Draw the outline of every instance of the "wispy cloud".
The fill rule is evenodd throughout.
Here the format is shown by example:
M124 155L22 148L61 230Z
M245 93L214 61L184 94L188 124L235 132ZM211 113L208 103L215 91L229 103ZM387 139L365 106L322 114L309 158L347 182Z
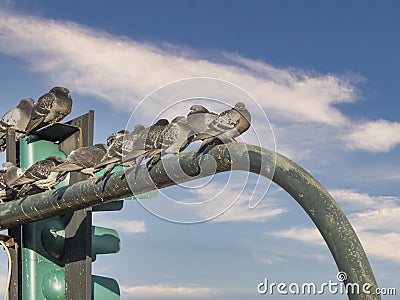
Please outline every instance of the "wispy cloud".
M322 236L316 228L308 228L295 227L285 230L281 230L269 232L266 232L266 235L283 238L287 238L315 244L323 245L324 243Z
M385 120L379 120L375 121L371 121L363 123L356 125L352 132L346 137L349 147L365 150L376 152L387 152L391 150L399 144L400 144L400 122L392 122Z
M150 285L128 286L121 286L122 295L123 294L127 296L146 297L171 298L170 297L178 298L193 297L210 297L219 295L222 293L218 289L199 286L186 285L174 286L163 284L158 284L154 285Z
M55 84L65 84L75 93L90 95L111 103L115 107L126 111L126 107L134 107L148 93L170 82L189 77L203 76L219 78L241 86L253 95L272 119L281 124L285 122L309 124L305 131L315 132L317 124L333 129L330 138L334 142L342 139L341 130L335 134L338 126L345 129L345 141L349 147L372 151L388 151L400 143L398 123L383 120L358 124L348 119L335 105L355 101L359 95L356 84L361 80L359 76L341 76L333 74L322 74L304 70L274 67L262 61L249 59L233 53L220 53L219 57L224 57L223 63L211 58L207 60L194 50L163 43L145 43L122 37L116 37L102 31L94 30L72 22L62 22L24 15L18 15L9 10L0 12L0 52L19 58L26 63L33 72L39 73ZM158 100L160 109L168 105L168 96ZM154 117L154 106L152 110L142 110L152 116L140 115L144 118ZM257 117L253 121L257 125Z
M126 234L136 234L148 232L144 221L142 220L118 220L105 216L105 214L100 215L96 214L95 217L95 222L96 226L101 226L114 228L115 229Z
M367 253L377 258L393 261L400 263L400 234L397 232L400 225L400 198L393 196L373 196L363 193L358 193L353 190L336 190L331 193L337 196L338 202L345 205L352 204L351 208L356 211L348 215L349 220L356 231ZM267 235L298 240L306 243L315 244L325 244L318 230L314 228L293 227L288 229L275 231L266 233Z
M349 189L335 189L330 191L330 193L336 201L340 202L341 205L351 205L354 211L363 210L372 208L376 208L380 206L390 207L394 206L399 202L399 198L395 196L382 196L384 195L376 196L372 196L366 193L362 193L355 190Z
M137 104L140 99L154 89L172 81L194 76L206 76L220 78L241 85L256 97L265 109L301 121L312 121L338 125L345 122L346 118L334 105L338 103L353 101L356 96L356 90L351 79L334 75L314 74L299 70L281 69L273 67L263 62L247 59L237 55L225 54L232 64L225 64L197 58L193 50L138 42L124 38L114 37L104 32L93 30L71 22L60 22L34 17L17 15L9 12L0 12L0 51L9 55L18 57L25 61L33 71L41 73L56 82L68 85L73 91L98 97L124 108L128 105Z

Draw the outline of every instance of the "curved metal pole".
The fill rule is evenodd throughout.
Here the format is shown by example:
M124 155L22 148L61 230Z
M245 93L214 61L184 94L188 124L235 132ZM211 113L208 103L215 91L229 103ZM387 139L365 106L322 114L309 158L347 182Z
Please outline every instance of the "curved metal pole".
M369 291L373 292L377 286L369 261L353 228L341 209L325 189L305 170L287 158L274 152L255 146L243 144L228 144L214 147L208 154L214 157L217 165L216 173L234 170L242 170L256 173L271 179L289 193L303 208L320 231L330 250L340 271L346 272L348 277L345 283L359 283L361 294L349 294L349 300L377 300L381 299L379 295L362 293L363 285L370 285ZM0 205L0 229L31 222L72 211L115 200L174 185L178 183L191 180L195 177L211 175L210 173L200 174L199 157L195 157L194 152L180 154L179 157L172 157L164 159L151 169L150 176L142 166L135 181L129 185L122 171L110 175L106 180L102 181L91 179L52 191L48 191L21 199ZM169 178L165 170L176 164L177 159L186 176Z

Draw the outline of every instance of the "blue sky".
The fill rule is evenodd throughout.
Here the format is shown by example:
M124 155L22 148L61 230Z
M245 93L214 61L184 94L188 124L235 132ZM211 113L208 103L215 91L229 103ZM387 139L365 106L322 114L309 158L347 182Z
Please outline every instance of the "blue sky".
M308 169L332 194L351 221L365 248L380 286L397 288L399 294L400 239L399 150L400 139L398 71L400 67L398 33L400 4L395 1L251 1L102 1L98 3L86 1L0 1L0 112L4 113L24 97L37 98L53 86L62 85L70 89L74 102L71 118L95 109L95 142L103 142L108 134L135 122L149 125L163 108L171 104L168 93L161 89L156 105L151 97L141 105L142 112L129 121L134 108L146 95L171 82L191 77L212 77L231 82L249 92L262 107L262 112L252 100L245 101L254 116L253 129L243 136L244 142L255 143L257 134L275 135L276 150ZM258 209L248 211L247 202L257 177L252 175L247 179L250 184L233 207L220 217L201 224L183 225L164 221L149 213L137 202L126 201L123 211L94 215L95 224L117 228L122 238L122 250L118 255L99 256L93 267L96 274L118 278L122 292L121 299L260 299L255 286L266 277L275 282L325 282L336 277L337 269L329 252L309 218L290 197L273 184ZM222 183L229 181L217 198L222 202L238 196L243 174L232 176L220 175L204 188L193 193L182 187L166 189L155 201L167 196L180 200L203 201L217 194ZM180 106L166 112L168 117L188 111ZM2 283L5 273L5 255L0 258ZM206 216L209 211L201 210L193 212L199 218ZM262 138L262 145L272 149L275 144ZM266 113L271 124L270 130L261 113ZM197 87L191 86L187 92L195 92ZM265 179L260 185L269 186ZM331 299L345 299L337 295Z

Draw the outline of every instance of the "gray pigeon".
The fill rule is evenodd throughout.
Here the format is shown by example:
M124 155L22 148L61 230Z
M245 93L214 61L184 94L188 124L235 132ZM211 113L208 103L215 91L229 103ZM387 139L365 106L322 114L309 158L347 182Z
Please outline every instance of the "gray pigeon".
M209 111L208 109L201 105L193 105L190 107L190 111L187 116L187 120L188 124L195 134L199 134L204 133L209 129L208 125L210 124L218 118L218 114Z
M186 148L191 142L194 136L194 132L188 125L187 118L183 116L178 116L172 120L170 124L166 125L158 137L155 143L155 149L147 155L152 158L146 163L149 170L160 160L163 155L168 154L178 154Z
M24 133L28 124L30 120L31 113L34 106L34 100L31 98L23 98L19 103L16 108L11 109L3 116L0 122L0 126L3 131L7 128L14 128L16 132Z
M34 106L34 100L31 98L25 98L20 101L16 108L14 108L5 113L0 122L0 151L4 151L6 147L6 138L5 134L7 128L13 128L16 132L16 142L20 139L25 136L26 129L27 125L30 120L31 113Z
M204 140L202 144L197 151L197 153L201 153L210 145L216 142L236 142L235 138L245 132L250 127L251 117L249 111L245 107L245 103L239 102L231 109L225 111L218 115L218 117L213 120L210 117L211 122L207 124L207 128L204 133L199 133L192 141Z
M136 143L139 138L141 133L145 128L141 125L136 125L134 129L131 134L127 130L122 130L114 134L110 135L107 141L109 145L105 154L101 160L95 166L96 169L101 169L99 168L105 167L105 171L101 178L104 179L115 167L119 165L126 166L130 166L133 164L123 161L126 155L132 152Z
M117 132L111 134L107 139L106 145L109 146L118 138L121 136L128 134L129 134L129 131L125 130L121 130ZM137 126L139 126L138 124Z
M8 188L11 188L16 180L22 176L26 170L27 169L17 167L11 162L5 162L1 165L3 166L3 171L5 171L4 175L3 176L4 182Z
M93 167L98 163L99 163L104 156L107 150L106 145L102 144L95 144L95 145L79 148L71 152L63 163L55 167L52 171L61 173L66 172L78 171L82 173L90 176L95 177L94 172L98 171Z
M30 135L29 134L34 131L46 124L53 124L63 119L66 115L70 114L72 107L72 100L68 89L63 87L53 87L49 92L43 95L39 98L32 111L31 118L26 128L26 134Z
M43 160L38 161L26 170L23 175L19 178L12 184L11 188L17 188L18 186L22 186L18 192L17 196L20 197L25 194L31 189L33 185L40 189L50 189L56 185L60 182L65 179L67 173L58 172L52 170L57 166L65 162L63 158L55 156L51 156Z
M127 155L126 159L127 161L135 159L135 177L136 175L140 164L144 158L148 158L153 156L153 153L156 149L156 142L161 133L164 129L169 123L169 121L165 119L160 119L154 124L147 128L142 131L140 136L136 142L133 150Z
M0 131L0 152L6 151L5 150L7 146L6 141L6 135L5 133Z

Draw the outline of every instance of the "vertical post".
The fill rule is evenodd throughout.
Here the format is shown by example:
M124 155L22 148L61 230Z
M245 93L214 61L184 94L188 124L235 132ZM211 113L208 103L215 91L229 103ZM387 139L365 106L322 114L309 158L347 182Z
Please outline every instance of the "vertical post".
M65 215L65 264L66 300L87 299L91 299L92 295L92 280L91 276L92 250L92 213L91 208L87 208ZM94 113L91 109L88 113L72 120L71 125L78 127L82 129L60 144L60 149L67 154L72 150L81 147L89 146L93 144ZM85 180L85 175L76 172L70 173L70 184Z
M8 229L8 235L14 239L15 243L14 247L10 249L11 258L12 264L11 279L9 293L9 300L22 300L22 258L21 254L22 236L22 226L20 225L13 228ZM12 129L7 129L6 132L6 161L12 162L16 165L19 165L19 152L18 145L15 141L15 131Z

